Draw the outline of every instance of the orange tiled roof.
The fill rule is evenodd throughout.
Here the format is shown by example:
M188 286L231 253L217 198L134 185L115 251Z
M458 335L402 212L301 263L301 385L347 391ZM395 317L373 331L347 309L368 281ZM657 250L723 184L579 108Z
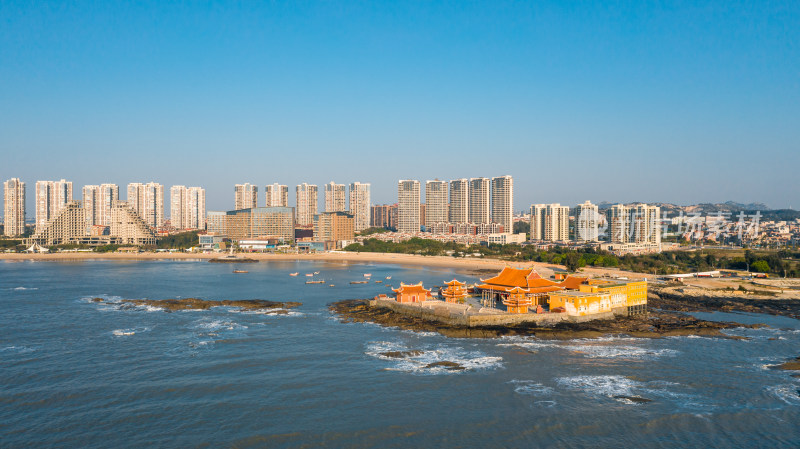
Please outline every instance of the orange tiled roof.
M397 289L393 289L394 292L399 293L411 293L409 294L417 293L422 294L426 294L430 291L423 287L422 283L412 285L408 285L401 283L401 286Z
M499 290L497 287L507 287L511 288L516 287L526 288L533 287L539 287L547 285L556 285L552 282L541 278L541 276L532 269L517 269L505 266L501 272L495 277L482 281L486 284L494 286L494 289Z
M567 289L573 290L577 290L581 284L587 281L588 278L584 277L567 276L564 280L557 285L561 286Z
M463 286L467 284L464 282L460 282L455 279L452 279L454 280L445 283L446 285L451 286Z

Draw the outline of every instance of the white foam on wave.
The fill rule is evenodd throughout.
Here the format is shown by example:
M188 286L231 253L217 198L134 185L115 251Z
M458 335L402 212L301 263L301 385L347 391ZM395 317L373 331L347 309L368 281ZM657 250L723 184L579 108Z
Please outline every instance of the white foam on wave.
M132 336L138 333L148 332L151 329L147 327L139 327L137 328L117 329L112 331L111 334L117 337Z
M800 387L796 384L784 384L780 385L769 386L765 388L769 395L789 405L800 406Z
M245 329L249 328L245 325L240 324L233 321L223 320L213 320L211 321L203 321L195 324L195 328L210 331L234 330L241 329Z
M508 381L508 383L514 385L514 391L519 394L523 395L542 396L549 396L554 393L554 389L532 380L515 380Z
M496 345L499 347L515 347L524 349L530 352L536 352L541 349L548 349L557 347L559 343L552 341L534 339L534 337L507 336L500 339L503 342Z
M565 349L582 354L586 357L593 358L618 358L630 360L651 360L662 357L673 357L680 352L673 349L651 349L635 346L612 346L584 344L586 345L570 345L564 346Z
M21 354L33 352L37 349L27 346L9 346L0 348L0 352L5 352Z
M365 354L386 361L392 362L392 366L387 367L386 370L397 371L423 375L456 374L471 371L494 369L502 367L502 357L496 357L488 356L478 351L467 351L462 348L439 345L432 347L428 345L417 348L409 348L401 343L382 341L368 342ZM389 357L381 353L396 351L407 351L418 348L422 353L415 355L410 355L401 358ZM464 368L456 370L443 366L429 366L438 362L453 362Z
M592 396L605 396L609 397L620 396L635 396L633 389L642 387L642 384L638 382L620 375L599 375L595 376L587 375L578 376L560 377L555 379L558 385L567 389L580 391Z
M277 308L275 309L267 309L245 310L235 311L235 313L250 314L254 315L277 316L290 316L292 317L305 316L304 312L299 312L294 310L282 308Z
M28 287L20 286L12 289L12 290L17 291L35 290L39 290L38 289L37 287Z

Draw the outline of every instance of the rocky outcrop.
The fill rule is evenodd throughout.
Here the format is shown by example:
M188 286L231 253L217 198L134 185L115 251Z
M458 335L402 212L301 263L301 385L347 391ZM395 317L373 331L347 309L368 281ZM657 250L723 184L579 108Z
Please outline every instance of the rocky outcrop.
M425 352L421 350L408 350L406 351L391 351L380 353L383 356L393 358L402 358L413 357L421 355Z
M136 305L140 306L145 305L162 308L167 311L190 310L206 310L210 308L223 306L234 307L244 310L277 309L288 309L298 307L303 303L295 302L277 302L273 301L256 299L248 300L205 300L197 298L184 298L182 299L163 299L159 300L141 299L125 299L119 302L125 304ZM95 298L94 302L102 301L102 298Z
M785 370L789 370L796 371L800 370L800 357L798 357L793 360L788 361L782 364L775 366L776 369Z
M708 312L713 311L759 313L784 316L800 319L800 300L794 299L762 298L743 295L735 295L731 293L727 296L718 291L709 291L707 296L702 294L703 289L683 289L672 287L651 287L648 296L648 308L686 312L699 311Z
M454 371L463 370L467 369L465 367L455 362L449 361L439 361L437 362L430 363L425 366L425 368L433 368L440 367L449 370Z
M736 323L710 322L675 313L665 312L651 313L647 316L625 317L609 320L599 320L581 323L563 322L551 327L538 326L534 323L521 323L516 325L471 327L454 325L414 317L379 306L370 306L369 300L346 300L330 304L329 309L347 322L373 322L381 325L416 331L437 332L445 336L463 338L489 338L518 335L554 339L594 338L606 335L617 335L621 334L645 338L657 338L669 336L683 336L692 335L728 337L721 333L722 329L738 327L752 327Z

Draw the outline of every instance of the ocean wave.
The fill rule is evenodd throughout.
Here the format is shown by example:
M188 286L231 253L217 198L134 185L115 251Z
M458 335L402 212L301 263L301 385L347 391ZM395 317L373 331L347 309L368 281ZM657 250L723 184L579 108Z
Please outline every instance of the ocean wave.
M20 286L18 287L13 288L10 290L17 291L35 290L39 290L38 289L37 287L28 287Z
M800 406L800 389L797 384L784 384L780 385L769 386L765 388L769 395L789 405Z
M151 330L147 327L139 327L137 328L117 329L112 331L111 334L117 337L132 336L138 333L142 333Z
M651 360L662 357L671 357L677 355L679 351L672 349L651 349L634 346L610 346L585 344L587 345L570 345L564 346L564 349L579 353L590 358L618 358L630 360Z
M502 367L502 357L492 357L478 351L467 351L461 348L440 345L432 347L428 345L417 348L410 348L401 343L382 341L376 341L367 343L366 354L381 360L391 362L385 369L391 371L398 371L422 375L456 374L471 371L494 369ZM418 350L420 353L415 352L399 357L386 356L386 352L400 352Z
M508 381L508 383L514 385L514 391L519 394L537 396L549 396L554 393L554 389L543 385L543 384L530 380L515 380Z
M195 323L195 328L210 331L232 330L243 329L247 329L248 326L237 323L233 321L223 320L214 320L210 321L203 321Z
M37 349L32 347L26 346L17 346L13 345L1 348L0 347L0 352L6 352L19 354L23 354L33 352Z
M620 375L584 375L580 376L559 377L555 379L556 383L560 386L567 389L580 391L594 397L603 396L607 397L622 396L635 396L634 389L643 387L641 383Z

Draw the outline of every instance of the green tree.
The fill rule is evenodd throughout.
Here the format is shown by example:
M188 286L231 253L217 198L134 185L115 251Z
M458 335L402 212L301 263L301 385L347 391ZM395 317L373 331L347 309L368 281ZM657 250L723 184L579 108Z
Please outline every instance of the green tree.
M566 254L563 261L568 271L576 271L579 267L580 260L580 256L575 252L571 252Z
M770 271L770 267L768 263L763 260L759 260L754 262L751 266L752 270L757 272L766 273Z

